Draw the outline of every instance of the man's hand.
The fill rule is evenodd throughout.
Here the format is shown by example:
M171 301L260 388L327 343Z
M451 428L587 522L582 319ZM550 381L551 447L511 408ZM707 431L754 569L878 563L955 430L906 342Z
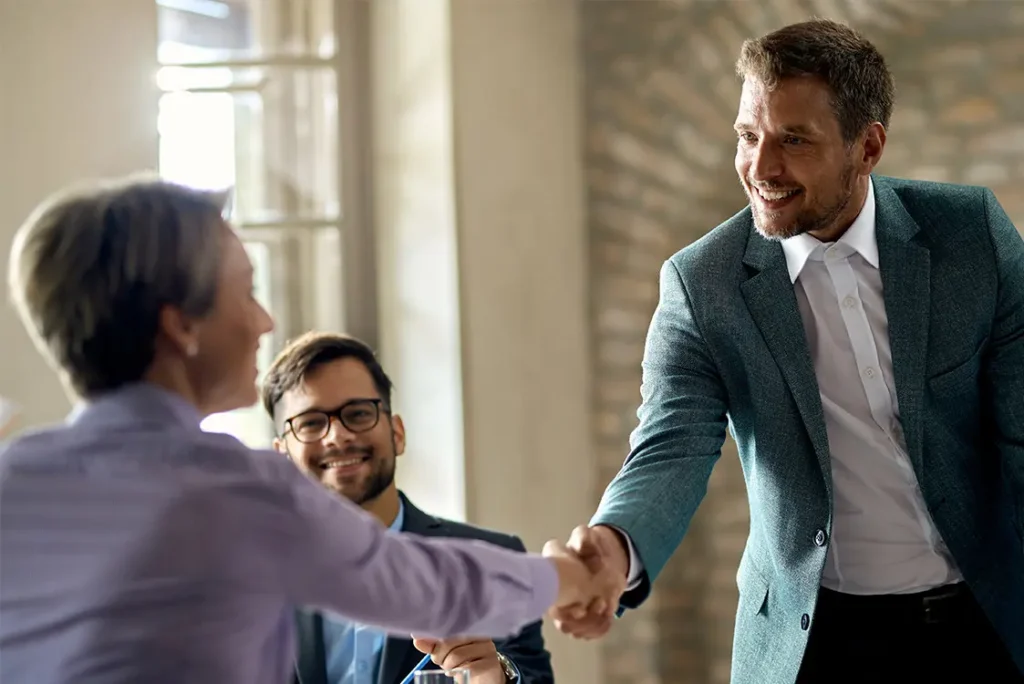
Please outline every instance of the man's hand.
M558 593L551 609L570 609L589 605L600 594L594 573L590 569L576 554L559 541L550 539L544 546L543 555L554 564L558 575Z
M594 527L580 526L573 530L567 550L584 564L593 577L590 587L593 595L567 603L558 603L551 612L556 626L562 632L578 638L593 639L603 636L610 630L622 596L625 591L629 565L628 546L619 533L611 528L599 525ZM549 541L549 546L558 543ZM544 554L548 555L547 545Z
M429 654L433 663L447 671L463 668L468 670L472 684L505 684L507 680L498 658L498 653L492 640L455 639L443 641L413 637L413 644L416 649L425 654Z

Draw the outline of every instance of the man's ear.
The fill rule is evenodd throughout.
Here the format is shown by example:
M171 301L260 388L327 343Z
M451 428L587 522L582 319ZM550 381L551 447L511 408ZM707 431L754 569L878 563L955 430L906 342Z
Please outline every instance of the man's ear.
M394 414L391 419L392 428L395 451L396 456L403 456L406 446L406 438L404 424L400 415Z
M278 437L274 437L272 444L274 450L284 455L288 456L287 446L284 439Z
M884 127L881 123L875 122L869 126L864 136L863 145L863 157L857 161L861 175L868 175L873 171L881 159L884 149L886 143L887 133Z

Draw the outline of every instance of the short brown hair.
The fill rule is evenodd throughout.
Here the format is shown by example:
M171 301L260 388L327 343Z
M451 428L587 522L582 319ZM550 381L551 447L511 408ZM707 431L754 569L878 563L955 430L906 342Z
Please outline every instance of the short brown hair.
M832 92L832 103L845 142L850 143L872 123L877 122L888 128L895 100L894 81L883 57L873 44L852 28L832 20L812 20L786 26L760 38L744 41L736 67L737 74L742 78L753 77L771 89L784 79L806 76L821 78Z
M264 408L272 420L276 421L275 411L284 394L299 386L304 379L316 369L334 361L346 358L353 358L363 363L369 372L386 409L390 408L391 402L392 382L381 366L373 350L363 341L346 334L310 331L289 342L273 361L267 372L261 387L261 399Z
M79 397L90 397L140 380L153 362L161 308L172 305L197 318L209 313L214 305L219 276L226 193L204 191L167 182L147 173L113 181L91 182L62 191L42 203L17 232L10 257L9 286L13 302L38 347Z

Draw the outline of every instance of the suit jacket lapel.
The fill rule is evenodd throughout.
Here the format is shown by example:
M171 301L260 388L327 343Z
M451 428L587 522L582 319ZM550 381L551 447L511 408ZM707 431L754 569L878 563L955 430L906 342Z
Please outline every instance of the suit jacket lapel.
M380 672L378 678L378 684L399 684L404 676L415 666L422 657L421 653L414 648L410 638L391 636L386 640L381 657ZM444 526L440 521L417 508L402 494L400 494L404 505L404 518L402 531L427 536L444 536Z
M315 611L299 610L296 614L296 623L300 646L297 656L296 671L299 684L327 684L326 665L326 658L323 639L323 624L321 615Z
M402 680L416 665L423 655L413 647L411 640L403 637L389 636L385 643L381 657L380 673L378 679L378 684L399 684Z
M930 299L930 254L927 248L914 240L919 228L896 194L882 179L876 178L876 236L879 252L879 264L888 323L894 375L900 418L910 459L918 473L922 468L922 414L928 343Z
M819 389L794 290L787 271L784 253L779 243L766 240L754 231L752 226L743 262L758 271L740 286L749 310L790 390L809 436L821 468L828 495L832 495L831 467L828 443Z

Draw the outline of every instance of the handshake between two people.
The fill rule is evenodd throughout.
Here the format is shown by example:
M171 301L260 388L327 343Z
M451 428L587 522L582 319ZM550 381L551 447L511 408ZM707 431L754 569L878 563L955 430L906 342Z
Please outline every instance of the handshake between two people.
M555 564L559 578L559 594L549 614L558 630L575 638L594 639L604 636L611 628L627 585L630 557L626 540L618 531L603 525L590 527L583 525L574 529L567 544L552 539L544 546L543 554Z
M580 526L574 530L567 544L552 539L544 546L543 553L555 566L559 582L558 595L548 613L559 630L576 638L595 639L605 635L611 628L622 595L626 588L629 569L629 553L625 541L618 532L608 527L599 525L594 527ZM495 644L490 639L472 638L459 638L444 640L413 636L413 645L444 670L467 669L473 682L495 684L507 682Z

